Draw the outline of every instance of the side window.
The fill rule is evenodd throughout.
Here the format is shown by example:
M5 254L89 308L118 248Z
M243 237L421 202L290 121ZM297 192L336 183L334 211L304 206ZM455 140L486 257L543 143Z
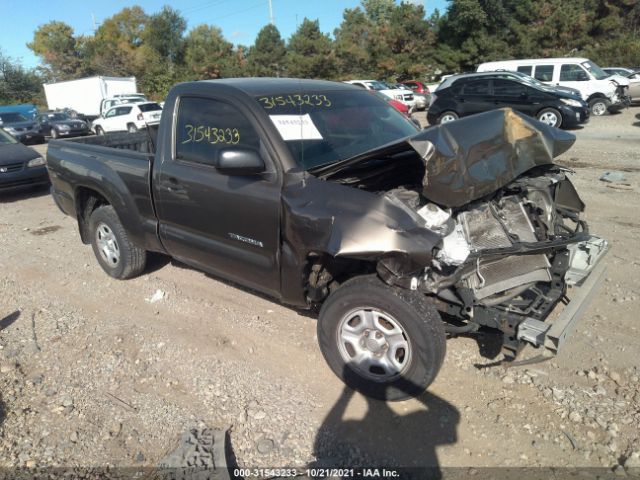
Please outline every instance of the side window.
M464 95L489 95L489 80L475 80L477 81L472 81L464 85L463 90Z
M526 92L526 87L516 82L505 80L495 79L493 83L494 88L493 89L495 96L512 97L519 97L522 93Z
M105 114L105 118L110 118L116 115L116 110L118 110L114 108L110 110Z
M560 77L560 81L588 81L589 77L582 67L576 64L564 64L561 66Z
M548 82L552 81L553 77L553 73L554 67L553 65L537 65L535 68L535 72L534 77L538 80L544 82Z
M518 72L531 76L532 72L532 66L528 65L530 66L518 66L517 68L517 72Z
M223 101L191 97L182 97L179 103L176 127L176 158L183 160L210 165L215 165L220 151L229 148L247 148L260 151L260 139L258 134L247 118L234 106Z
M128 115L131 111L132 107L119 107L115 109L116 111L116 115L119 116Z

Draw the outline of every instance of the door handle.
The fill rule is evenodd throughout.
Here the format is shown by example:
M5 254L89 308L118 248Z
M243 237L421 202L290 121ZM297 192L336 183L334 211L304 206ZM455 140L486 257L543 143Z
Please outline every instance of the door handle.
M181 187L177 179L173 177L169 177L171 178L168 178L168 184L165 185L167 190L170 192L175 193L181 193L185 192L184 188Z

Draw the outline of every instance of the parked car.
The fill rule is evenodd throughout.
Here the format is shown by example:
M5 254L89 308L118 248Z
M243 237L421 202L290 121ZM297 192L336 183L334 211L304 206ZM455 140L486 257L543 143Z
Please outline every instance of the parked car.
M617 75L625 77L627 77L631 74L635 72L634 71L628 68L622 67L603 67L602 70L608 74L611 75Z
M598 116L603 115L610 111L617 111L629 105L629 99L626 90L629 84L629 80L618 75L611 76L604 72L597 64L586 58L549 58L547 59L531 59L500 61L484 63L478 66L477 72L504 70L511 70L527 74L544 83L569 87L579 89L583 99L589 104L592 114Z
M26 144L40 143L44 142L44 137L35 127L33 120L30 120L20 113L16 112L2 112L0 115L0 127L16 138L20 142Z
M407 80L409 81L400 82L404 85L408 87L415 93L426 95L430 95L430 91L427 85L422 82L415 80Z
M19 113L23 115L28 121L34 118L38 111L36 104L14 104L12 105L0 105L0 113Z
M540 347L546 357L558 353L603 276L607 242L592 235L581 216L584 206L564 169L552 161L571 147L576 137L507 108L421 131L404 116L366 91L342 83L312 80L247 78L181 83L170 90L156 137L157 150L145 133L51 141L47 152L53 198L62 211L77 221L82 242L91 244L98 263L108 275L122 280L143 273L148 252L157 251L301 309L320 308L316 332L322 353L333 371L350 386L372 397L397 400L420 394L435 378L444 359L446 331L474 333L483 325L503 332L503 351L512 359L526 344ZM563 303L559 316L552 312Z
M532 85L538 88L568 93L580 99L582 98L581 92L574 88L558 85L551 85L543 83L536 79L524 73L505 70L500 70L496 71L476 72L451 75L442 81L435 91L436 94L440 89L448 88L455 81L461 78L480 77L489 78L487 77L512 79Z
M375 90L393 99L401 102L411 108L415 107L415 102L413 93L402 89L397 89L391 88L383 82L374 80L351 80L343 82L345 83L352 84L368 90Z
M65 113L59 112L45 112L36 116L34 121L36 129L45 136L49 136L53 138L64 137L69 137L85 135L91 133L89 126L85 121L72 117Z
M640 71L634 71L630 69L617 68L613 70L620 71L617 74L625 76L629 81L628 94L632 102L636 102L640 101ZM602 69L608 72L609 74L611 69Z
M115 95L111 97L101 100L100 105L100 112L102 117L112 106L121 105L131 103L144 103L149 101L144 94L139 94L125 94Z
M419 81L412 80L401 82L401 84L413 91L416 102L415 109L421 111L426 109L430 103L430 99L431 93L427 85Z
M49 183L49 178L45 164L44 158L36 151L22 144L10 134L0 128L0 192L5 192L32 186L45 185Z
M445 123L470 115L500 108L509 107L531 116L553 127L573 127L589 120L589 106L581 99L565 93L537 87L518 80L488 76L471 76L458 78L447 88L436 91L436 98L429 108L427 118L430 124Z
M92 123L92 129L96 134L101 135L110 132L127 131L131 133L149 126L157 125L160 121L162 109L159 104L152 102L144 103L132 103L113 107L106 112L104 116L97 119Z
M640 101L640 71L631 73L627 78L630 80L628 91L630 97L632 102L636 102Z

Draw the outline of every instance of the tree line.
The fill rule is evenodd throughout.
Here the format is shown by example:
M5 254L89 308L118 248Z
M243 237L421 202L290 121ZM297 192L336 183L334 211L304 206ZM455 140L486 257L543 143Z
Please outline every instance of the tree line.
M79 78L92 75L136 76L139 89L153 98L162 99L174 82L242 76L279 76L332 79L371 78L389 80L417 79L430 80L437 74L470 71L481 62L512 58L574 56L586 56L602 65L628 66L640 64L640 0L448 0L447 10L426 16L423 5L392 0L361 0L359 7L344 9L342 23L330 35L322 31L318 20L304 19L289 39L283 39L275 24L264 25L252 46L235 45L225 39L219 27L202 23L187 32L187 21L178 10L166 6L151 15L138 6L123 9L101 23L92 35L76 35L69 25L61 21L52 21L37 28L28 46L41 60L41 65L32 71L0 53L0 103L35 101L43 104L41 83Z

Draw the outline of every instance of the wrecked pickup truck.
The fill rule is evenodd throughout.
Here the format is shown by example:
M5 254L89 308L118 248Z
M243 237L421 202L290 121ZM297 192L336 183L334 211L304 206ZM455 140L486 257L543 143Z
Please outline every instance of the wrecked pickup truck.
M82 242L91 244L99 264L112 277L123 279L143 273L147 252L161 252L192 266L303 309L319 308L317 331L321 350L332 370L350 386L376 398L396 400L419 394L434 380L444 359L446 334L474 333L484 327L503 332L503 353L513 360L527 343L538 348L543 358L556 354L597 287L605 265L600 261L608 249L607 242L590 234L581 213L585 208L568 177L568 170L553 163L553 159L571 147L575 137L505 108L423 130L371 93L343 83L288 79L227 79L179 84L168 95L158 132L113 135L49 142L48 165L54 199L63 212L77 219Z

